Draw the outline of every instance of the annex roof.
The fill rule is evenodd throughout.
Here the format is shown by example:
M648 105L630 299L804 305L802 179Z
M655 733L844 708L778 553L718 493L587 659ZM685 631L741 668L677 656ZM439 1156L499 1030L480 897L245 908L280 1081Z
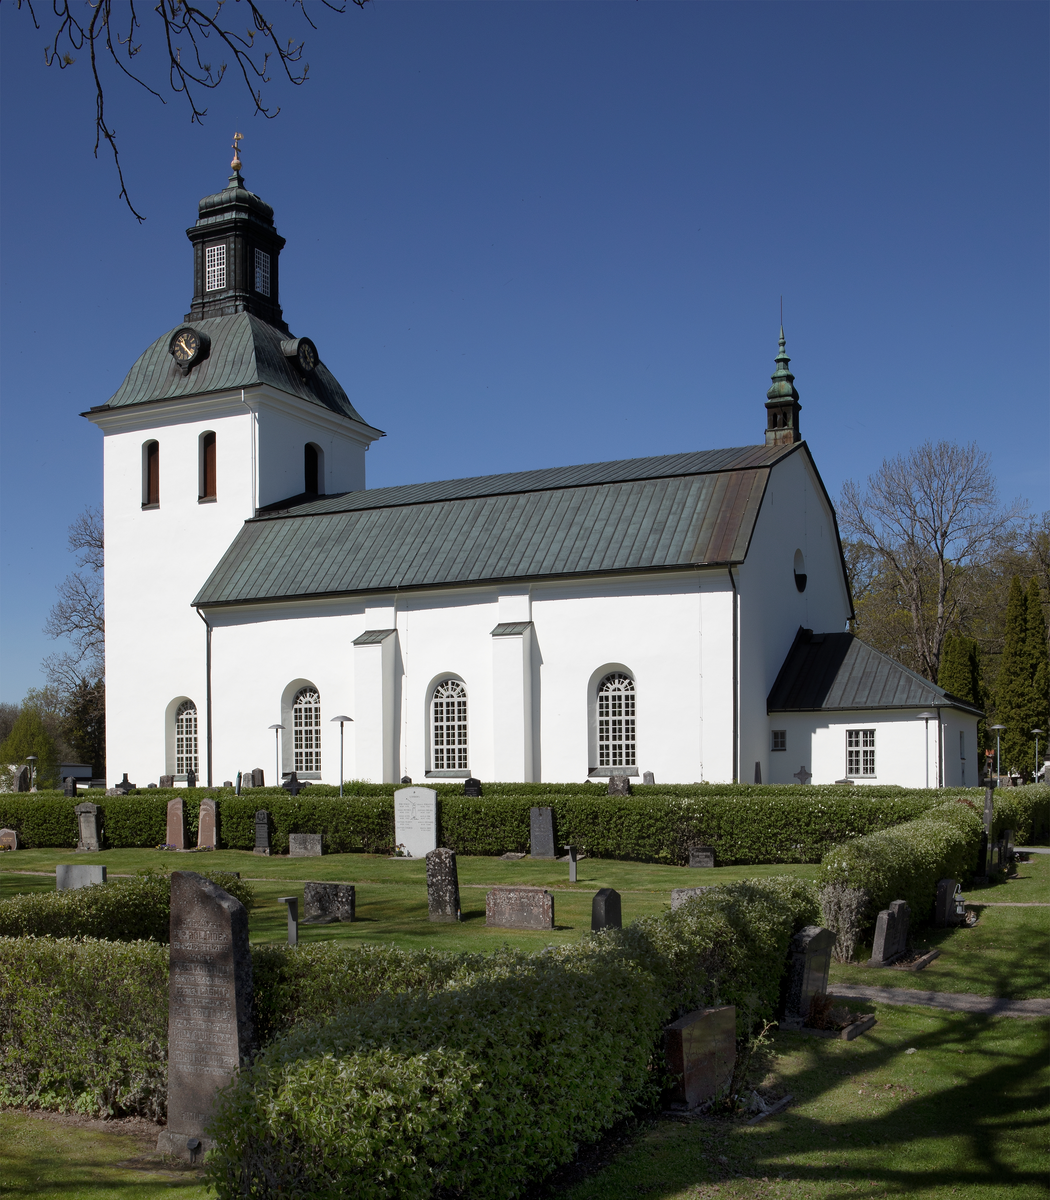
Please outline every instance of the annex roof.
M758 446L610 462L363 491L319 499L279 513L262 514L245 524L194 600L195 605L221 605L471 583L527 580L739 563L745 556L771 468L805 443L788 446Z
M952 707L983 716L983 712L970 703L952 696L939 687L848 633L815 634L810 630L800 629L767 699L767 712L775 712Z
M353 406L342 387L322 362L304 375L283 352L280 344L291 337L248 311L235 314L181 322L151 344L132 367L123 384L105 405L94 407L87 415L163 400L175 400L211 393L235 390L265 384L363 424L367 424ZM206 334L210 340L209 354L185 375L169 353L170 338L178 329L190 327Z

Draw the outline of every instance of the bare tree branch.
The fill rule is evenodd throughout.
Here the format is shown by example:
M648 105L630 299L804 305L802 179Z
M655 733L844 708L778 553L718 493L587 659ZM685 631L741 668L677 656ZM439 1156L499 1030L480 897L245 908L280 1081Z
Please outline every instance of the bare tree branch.
M232 0L244 8L223 10L229 0L211 0L206 9L186 0L160 0L149 10L159 19L160 27L152 26L167 52L167 85L174 93L183 95L190 109L190 122L201 123L208 111L199 105L200 92L217 88L227 72L227 60L215 67L207 60L209 43L235 66L252 99L256 113L272 120L281 110L263 104L261 87L272 80L268 72L273 57L292 86L301 86L308 78L309 64L298 67L306 43L291 38L282 44L264 12L274 11L274 0ZM106 115L102 63L111 63L126 77L165 104L163 94L127 65L141 52L142 40L136 44L136 32L142 28L135 0L97 0L93 3L80 3L76 0L51 0L57 25L44 50L45 65L66 69L76 63L75 55L87 48L95 88L96 114L95 157L102 139L109 145L121 187L119 195L139 222L145 219L132 204L123 176L115 132ZM240 11L251 20L242 34L220 19ZM303 0L284 0L294 9L299 9L311 29L318 29ZM338 14L346 12L347 0L318 0L323 7ZM16 0L19 10L25 5L37 30L41 28L32 0ZM117 18L127 18L127 37L115 32ZM362 9L370 0L351 0Z
M103 582L104 540L102 517L99 510L88 508L70 525L68 542L70 550L78 555L78 565L89 570L70 573L58 587L58 602L51 608L43 630L50 638L67 638L73 647L73 653L63 652L46 657L42 665L49 684L64 691L72 690L84 676L96 679L103 677L105 668L105 626Z

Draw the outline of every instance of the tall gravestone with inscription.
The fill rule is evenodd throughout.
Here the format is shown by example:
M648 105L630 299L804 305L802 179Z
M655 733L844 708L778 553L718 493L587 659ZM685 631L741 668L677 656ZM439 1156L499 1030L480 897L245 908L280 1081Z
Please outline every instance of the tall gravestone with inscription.
M101 848L100 810L98 806L91 802L84 801L73 808L78 822L78 839L77 852L98 852Z
M447 848L438 848L425 855L428 898L428 920L436 922L454 922L461 920L461 914L457 864L455 851Z
M431 851L437 848L437 793L432 789L414 786L397 789L394 794L395 810L395 840L398 846L402 847L406 855L415 858L424 858Z
M207 1133L217 1091L231 1080L251 1051L253 1038L252 1009L252 970L248 938L248 914L242 903L197 873L177 871L171 877L168 1068L168 1123L158 1139L157 1150L191 1162L198 1161L213 1144Z
M198 839L197 843L198 849L206 849L215 850L217 846L217 805L214 799L206 798L201 800L199 812Z
M187 830L183 798L175 798L168 802L166 817L166 844L178 850L184 850L188 848L187 841Z
M553 810L548 807L531 807L530 812L530 858L552 859L556 858Z

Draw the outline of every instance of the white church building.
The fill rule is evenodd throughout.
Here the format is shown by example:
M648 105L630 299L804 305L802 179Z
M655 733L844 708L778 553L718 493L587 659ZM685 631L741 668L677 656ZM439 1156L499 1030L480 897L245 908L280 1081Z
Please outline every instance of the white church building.
M111 400L83 414L103 431L108 770L142 785L165 775L216 785L254 767L307 780L338 783L342 716L346 778L383 782L459 779L570 782L652 772L656 782L872 783L929 786L977 783L976 710L845 633L853 607L833 508L799 426L800 406L782 336L758 445L368 490L365 451L382 433L359 414L308 338L291 335L279 304L279 237L268 205L245 188L237 159L227 189L203 199L193 228L194 294L187 318L147 347Z

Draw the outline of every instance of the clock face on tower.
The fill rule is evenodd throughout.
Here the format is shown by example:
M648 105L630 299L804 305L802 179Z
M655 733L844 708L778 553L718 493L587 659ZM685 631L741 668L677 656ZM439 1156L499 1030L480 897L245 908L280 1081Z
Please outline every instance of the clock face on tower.
M298 338L297 358L300 368L307 374L317 366L319 360L315 346L308 338Z
M169 344L169 350L175 360L180 366L188 367L200 357L202 346L202 340L197 331L191 328L183 328L176 331Z

